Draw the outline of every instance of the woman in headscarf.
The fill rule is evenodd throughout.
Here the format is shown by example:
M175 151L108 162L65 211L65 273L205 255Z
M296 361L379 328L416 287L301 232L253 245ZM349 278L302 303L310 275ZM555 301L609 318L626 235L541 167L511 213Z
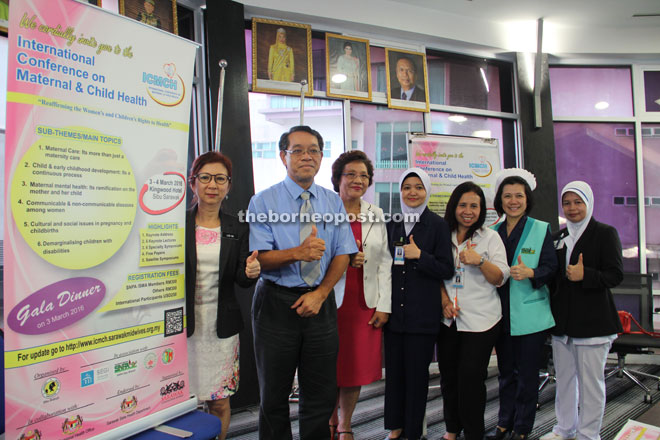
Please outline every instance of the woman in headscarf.
M580 439L599 440L606 399L604 373L607 355L614 340L622 329L610 289L618 285L623 279L622 249L618 234L614 227L598 222L593 218L594 200L592 189L586 182L574 181L567 184L561 192L561 204L568 226L559 232L555 244L559 265L556 288L552 297L552 309L556 325L552 332L553 357L557 380L555 406L557 423L551 432L540 438L544 440Z
M268 68L268 76L270 80L292 82L294 79L295 68L294 67L294 57L292 48L286 44L286 31L283 27L276 30L276 40L275 44L271 45L269 49Z
M476 183L468 181L458 185L452 193L447 204L445 218L452 232L452 250L456 271L451 282L445 282L443 290L443 311L445 319L438 336L438 363L440 370L444 414L448 440L454 440L463 429L466 440L483 440L487 369L491 353L500 331L502 314L500 299L496 289L507 281L509 274L505 248L498 233L483 226L486 218L486 203L483 191Z
M511 168L500 171L496 178L496 192L494 206L499 216L506 214L506 219L493 227L499 234L504 244L511 275L508 281L498 289L503 312L502 329L496 344L499 375L499 406L498 423L494 433L488 440L502 440L510 436L511 440L524 440L533 429L538 397L539 361L550 328L555 325L550 306L550 294L548 283L554 279L557 269L557 260L548 223L527 216L534 205L532 192L536 186L536 180L533 174L526 170L518 168Z
M388 439L403 438L414 440L421 438L428 390L428 369L431 361L442 314L442 301L441 292L442 280L450 278L453 273L453 264L449 228L443 219L429 210L427 205L430 198L431 186L429 175L421 168L412 168L405 171L399 180L403 221L392 221L387 226L389 247L394 260L392 268L392 312L385 328L385 356L386 378L385 403L385 428L391 430Z

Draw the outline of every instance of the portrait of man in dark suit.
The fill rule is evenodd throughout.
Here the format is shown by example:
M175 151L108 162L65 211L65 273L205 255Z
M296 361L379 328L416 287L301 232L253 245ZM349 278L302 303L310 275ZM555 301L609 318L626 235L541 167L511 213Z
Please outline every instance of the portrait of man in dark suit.
M391 99L400 99L410 101L426 102L426 95L423 87L417 84L417 70L413 61L409 56L400 56L397 60L395 68L396 78L398 83L398 87L392 87Z
M386 48L386 65L388 92L388 107L402 109L418 111L428 111L429 104L427 94L426 63L425 54L421 53L402 50Z

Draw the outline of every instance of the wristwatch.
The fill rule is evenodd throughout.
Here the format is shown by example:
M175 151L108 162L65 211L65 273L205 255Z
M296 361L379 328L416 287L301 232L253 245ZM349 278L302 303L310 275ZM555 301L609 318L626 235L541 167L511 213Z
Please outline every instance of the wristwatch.
M485 261L485 256L482 255L478 264L477 267L481 267L484 263L486 260Z

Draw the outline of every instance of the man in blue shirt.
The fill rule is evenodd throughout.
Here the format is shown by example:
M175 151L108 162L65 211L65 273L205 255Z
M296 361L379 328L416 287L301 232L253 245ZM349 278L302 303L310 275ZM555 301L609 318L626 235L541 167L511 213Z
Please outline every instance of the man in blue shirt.
M289 416L288 397L297 367L300 390L299 424L301 440L327 440L330 434L328 422L336 404L336 361L338 349L335 298L331 291L346 269L351 255L358 251L341 200L337 194L313 183L322 161L323 139L319 133L307 126L297 126L284 133L279 141L280 157L287 170L285 180L255 195L249 204L248 219L250 223L250 250L258 250L262 273L255 291L252 308L255 353L260 391L259 439L287 440L292 438ZM269 222L254 220L269 215ZM333 221L337 214L342 221Z

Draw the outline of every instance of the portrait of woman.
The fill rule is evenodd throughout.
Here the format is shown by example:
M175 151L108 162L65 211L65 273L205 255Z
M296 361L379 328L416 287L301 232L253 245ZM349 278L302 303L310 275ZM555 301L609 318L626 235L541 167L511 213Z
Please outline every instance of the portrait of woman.
M334 288L337 306L337 323L339 338L339 352L337 360L337 376L338 394L337 407L330 421L331 437L340 440L354 440L350 422L360 394L361 387L382 379L382 328L388 320L391 309L391 273L392 259L388 247L387 234L382 209L363 200L363 196L373 181L374 168L372 163L363 151L353 150L340 155L332 166L332 183L342 200L347 213L352 217L351 226L359 251L352 259L346 273Z
M300 96L301 86L308 97L313 94L313 84L311 45L311 26L303 24L266 19L253 18L252 23L252 86L254 91L273 91ZM308 81L305 85L301 85L302 80Z
M371 81L369 41L364 39L329 33L326 36L326 75L328 96L333 96L364 100L371 100Z
M176 0L119 0L119 10L120 14L134 19L147 25L173 33L178 35L178 25L176 4ZM97 3L93 2L89 2L101 6L101 0Z
M218 152L207 152L196 158L191 168L189 182L194 195L192 208L186 212L186 252L185 285L190 390L201 401L205 402L210 412L222 421L221 440L225 439L230 419L230 408L229 397L237 391L239 380L239 333L244 326L235 293L235 283L245 288L255 283L260 273L257 251L250 254L248 250L249 232L248 224L239 222L237 218L222 211L221 205L231 186L232 166L230 159Z
M293 81L295 69L294 68L294 62L293 51L291 47L287 46L286 41L286 31L283 27L276 30L276 42L270 46L268 61L268 76L270 80L281 81Z

